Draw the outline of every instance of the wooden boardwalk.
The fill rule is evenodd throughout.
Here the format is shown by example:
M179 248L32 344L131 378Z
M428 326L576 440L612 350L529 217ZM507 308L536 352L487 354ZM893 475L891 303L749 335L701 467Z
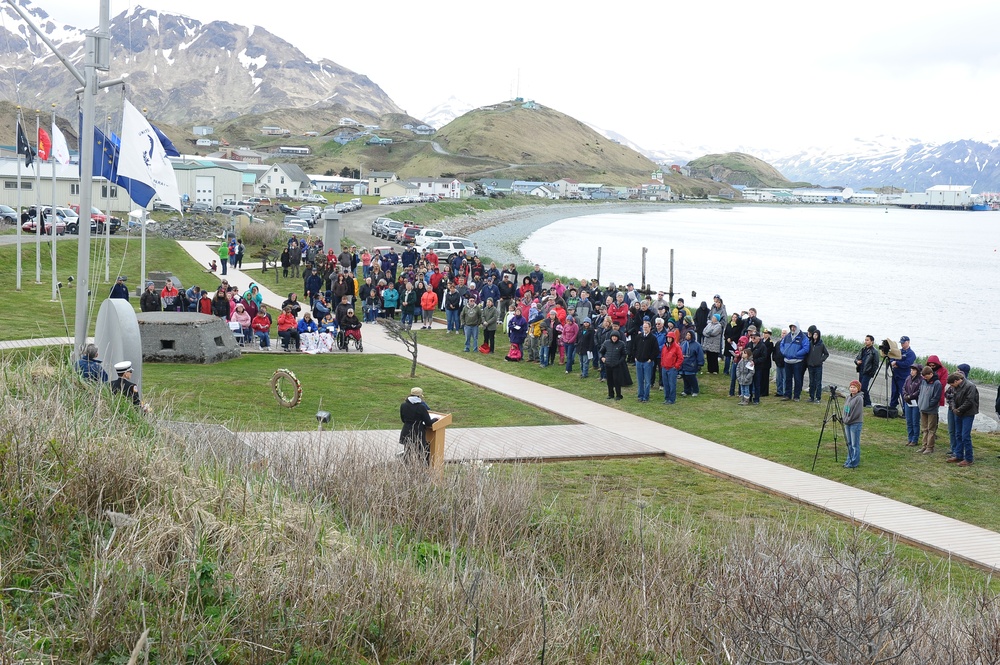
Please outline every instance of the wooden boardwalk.
M488 462L528 462L650 456L664 456L662 450L615 435L587 425L562 425L558 426L480 428L449 428L446 437L445 459L449 462L480 460ZM331 459L345 451L362 452L376 459L390 459L402 450L399 444L399 430L361 430L355 431L306 432L260 432L239 434L240 438L257 452L266 456L293 454L315 455L317 459Z

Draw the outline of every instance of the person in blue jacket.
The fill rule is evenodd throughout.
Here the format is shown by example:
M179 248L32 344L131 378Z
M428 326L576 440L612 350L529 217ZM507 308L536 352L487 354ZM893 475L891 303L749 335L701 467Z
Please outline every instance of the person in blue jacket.
M130 297L129 291L125 283L126 279L124 276L118 276L115 284L112 288L110 293L109 298L117 298L129 301Z
M685 332L681 347L683 356L683 363L680 370L684 387L682 395L697 397L699 393L698 373L704 364L704 355L703 348L697 340L695 330L690 329Z
M786 378L786 389L782 401L799 401L802 389L806 365L805 359L808 355L811 346L807 335L801 331L797 323L791 323L789 327L789 332L781 339L779 347L785 362L786 372L790 375L791 391L789 391L789 382Z
M910 338L907 336L902 336L899 341L900 347L901 359L891 360L890 365L892 372L892 377L891 396L889 408L896 409L899 403L903 385L908 377L910 368L916 360L915 352L910 347Z

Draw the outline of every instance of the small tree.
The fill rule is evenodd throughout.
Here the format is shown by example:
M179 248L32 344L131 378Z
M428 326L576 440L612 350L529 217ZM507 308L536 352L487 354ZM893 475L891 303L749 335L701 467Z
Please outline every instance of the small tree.
M406 328L399 322L393 319L381 319L377 322L383 326L385 333L390 339L398 341L404 344L411 355L412 360L410 377L414 379L417 365L418 347L417 334L415 330Z

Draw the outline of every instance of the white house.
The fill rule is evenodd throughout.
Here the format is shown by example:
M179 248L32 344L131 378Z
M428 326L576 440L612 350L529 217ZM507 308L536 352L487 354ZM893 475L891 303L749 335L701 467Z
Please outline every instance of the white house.
M311 193L312 187L310 179L297 164L281 163L272 165L264 172L258 176L255 189L258 194L267 197L287 197L296 198Z
M579 182L568 178L563 178L553 183L557 190L561 198L565 198L571 194L574 199L579 193Z
M434 196L438 198L449 198L456 199L461 198L462 188L462 182L455 178L411 178L408 180L417 186L419 195L427 195Z
M368 173L368 188L367 195L372 196L380 196L381 186L398 180L397 174L390 172L373 172Z
M240 198L243 193L243 172L236 167L196 160L181 162L173 161L173 167L180 194L193 202L206 203L213 206L225 199Z
M545 185L540 185L530 190L529 195L540 198L544 198L548 199L553 198L558 198L558 190Z
M356 126L360 124L355 120L351 118L347 117L342 117L339 121L338 125L342 127L351 126Z
M854 204L875 205L879 203L879 196L876 192L864 190L866 191L855 191L848 200L848 202Z

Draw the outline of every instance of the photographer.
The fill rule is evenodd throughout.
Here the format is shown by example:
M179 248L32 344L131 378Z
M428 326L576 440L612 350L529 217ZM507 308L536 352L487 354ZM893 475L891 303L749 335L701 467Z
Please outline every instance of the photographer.
M860 440L863 423L863 397L861 393L861 385L859 381L854 380L849 383L850 395L845 400L843 410L842 424L844 425L847 447L847 459L844 464L844 468L856 468L860 462Z
M875 338L871 335L866 335L864 345L855 357L856 371L858 372L863 396L864 406L869 408L872 405L870 397L869 388L870 382L877 372L879 365L879 359L877 350L874 344Z

